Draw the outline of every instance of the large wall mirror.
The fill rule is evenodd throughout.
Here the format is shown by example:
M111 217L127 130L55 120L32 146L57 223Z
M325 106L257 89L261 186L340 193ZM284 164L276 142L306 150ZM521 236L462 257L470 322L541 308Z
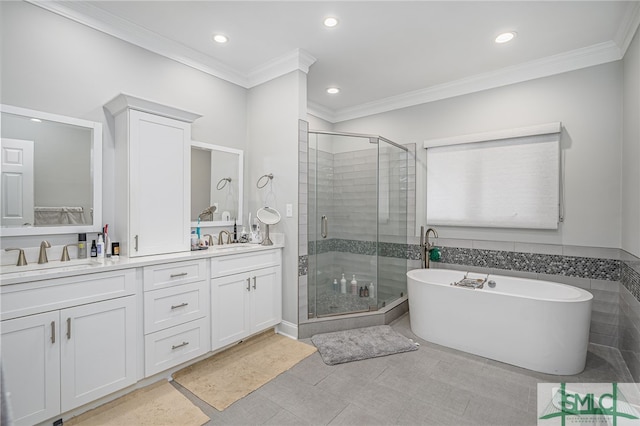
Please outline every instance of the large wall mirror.
M200 226L225 226L242 223L243 187L243 151L211 144L196 141L192 141L191 146L191 216L192 226L197 226L200 218Z
M102 124L84 120L6 105L0 105L1 123L1 139L0 207L1 215L0 222L3 236L12 236L92 232L100 232L102 224Z

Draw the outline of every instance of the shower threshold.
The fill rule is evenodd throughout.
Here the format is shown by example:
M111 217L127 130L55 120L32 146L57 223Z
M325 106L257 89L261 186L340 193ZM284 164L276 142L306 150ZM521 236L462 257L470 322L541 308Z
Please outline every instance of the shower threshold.
M313 317L316 318L322 318L339 316L344 315L357 314L361 313L374 312L378 310L376 309L368 308L370 309L351 311L336 313L318 314Z

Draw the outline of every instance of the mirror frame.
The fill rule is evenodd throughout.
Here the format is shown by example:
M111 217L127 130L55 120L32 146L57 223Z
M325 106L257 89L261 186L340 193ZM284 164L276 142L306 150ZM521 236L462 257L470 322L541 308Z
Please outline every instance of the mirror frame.
M93 223L89 225L75 225L16 227L0 227L0 233L4 236L21 236L67 234L102 232L102 153L103 139L102 123L28 109L0 103L0 112L51 121L87 128L92 130L90 175L93 183Z
M242 225L244 197L243 199L244 180L243 178L244 174L243 170L244 158L242 150L226 147L208 143L192 140L191 143L191 147L196 147L213 151L219 151L238 155L238 211L236 225ZM234 221L221 221L199 221L201 222L193 221L191 223L191 227L198 227L230 226L234 225ZM211 182L211 186L216 183Z

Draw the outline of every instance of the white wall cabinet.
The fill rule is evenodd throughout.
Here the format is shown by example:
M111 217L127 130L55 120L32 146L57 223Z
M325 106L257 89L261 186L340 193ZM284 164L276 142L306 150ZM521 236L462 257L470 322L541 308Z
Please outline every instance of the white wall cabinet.
M191 123L198 115L126 95L120 95L105 105L115 119L116 193L116 215L115 232L120 241L122 254L133 257L186 251L190 251L190 163Z
M282 298L281 253L280 249L248 255L237 255L223 256L212 259L212 278L211 283L212 299L212 349L218 349L235 342L255 333L273 326L281 322L282 318Z
M136 356L136 304L134 295L82 304L82 300L90 300L94 296L84 294L78 298L78 293L65 293L86 286L91 286L91 275L73 280L58 279L35 283L38 288L23 284L3 292L2 306L10 312L25 312L39 307L29 306L29 302L39 304L46 299L39 295L59 286L69 302L53 301L52 305L64 308L5 320L2 324L2 359L6 387L11 396L14 419L17 425L37 423L121 389L136 382L135 366ZM133 270L128 272L105 274L96 274L97 281L106 284L112 283L112 289L125 284L123 291L132 294L135 286L135 274Z

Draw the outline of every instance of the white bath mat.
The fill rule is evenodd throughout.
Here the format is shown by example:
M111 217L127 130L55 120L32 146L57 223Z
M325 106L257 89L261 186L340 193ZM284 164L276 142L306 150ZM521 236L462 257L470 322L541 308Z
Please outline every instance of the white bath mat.
M312 343L316 346L325 364L333 365L399 353L417 350L418 346L414 342L398 333L387 325L341 331L314 335L311 339Z

